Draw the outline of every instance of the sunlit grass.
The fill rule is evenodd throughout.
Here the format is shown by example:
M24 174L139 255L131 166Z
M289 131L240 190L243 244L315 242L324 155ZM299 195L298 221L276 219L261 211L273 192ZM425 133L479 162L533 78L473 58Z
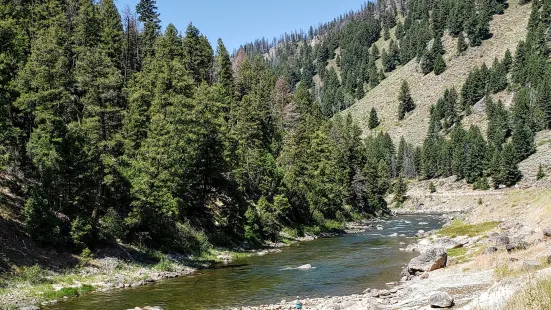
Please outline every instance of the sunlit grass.
M455 220L450 225L443 228L439 231L440 236L441 235L452 237L463 236L467 236L471 237L480 235L493 229L500 223L498 222L488 222L477 224L467 224L459 220Z

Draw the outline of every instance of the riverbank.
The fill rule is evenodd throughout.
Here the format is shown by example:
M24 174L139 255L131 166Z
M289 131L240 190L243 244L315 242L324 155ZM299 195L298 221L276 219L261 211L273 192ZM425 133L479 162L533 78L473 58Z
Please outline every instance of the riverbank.
M283 248L299 242L306 242L325 237L333 237L338 235L362 232L374 225L373 219L360 222L348 223L340 230L329 233L321 233L317 236L296 237L292 236L282 236L284 242L274 243L268 243L262 248L248 250L240 249L229 250L225 249L215 249L203 254L199 257L187 256L176 254L167 254L156 251L139 249L128 245L119 245L118 248L104 249L97 251L93 257L73 257L80 261L71 268L60 268L55 271L35 265L31 267L20 267L15 276L0 279L0 309L16 309L29 306L40 306L45 307L62 301L96 292L104 292L119 289L134 288L155 283L165 279L170 279L188 275L202 269L208 269L214 266L227 264L236 259L252 256L262 256L281 252Z
M421 238L404 247L403 251L415 251L420 254L436 248L445 248L446 261L443 267L432 271L405 273L401 279L381 290L359 287L356 295L301 299L306 309L336 309L343 310L368 309L387 310L394 309L409 310L430 309L432 305L440 303L458 309L476 310L481 309L548 309L551 305L551 280L551 229L551 189L547 186L536 188L484 192L458 188L454 191L448 189L443 193L416 195L415 190L410 193L410 199L404 208L392 211L399 214L445 213L450 221L442 230L418 233ZM238 308L243 310L274 309L294 309L294 301L284 300L277 304ZM423 188L427 184L417 184L417 188Z

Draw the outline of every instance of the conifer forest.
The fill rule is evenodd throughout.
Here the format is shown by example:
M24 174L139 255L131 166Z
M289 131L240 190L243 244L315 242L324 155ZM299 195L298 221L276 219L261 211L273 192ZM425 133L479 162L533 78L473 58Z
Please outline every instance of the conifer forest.
M76 254L120 242L167 252L200 253L214 247L257 246L269 241L278 241L282 232L317 234L339 228L344 222L390 214L390 206L406 202L408 181L455 177L480 190L514 186L523 176L517 165L535 152L535 133L551 128L551 73L550 52L551 0L521 0L532 7L527 36L515 49L471 71L462 87L451 85L430 108L429 129L422 144L413 143L407 135L394 140L382 126L383 114L373 107L363 121L345 111L402 66L414 60L422 74L442 75L447 69L443 36L449 35L458 41L451 52L460 54L478 47L491 38L490 21L508 9L508 0L423 0L367 2L362 8L310 29L285 34L272 40L260 39L229 52L221 38L208 38L192 23L182 30L171 24L163 28L155 0L141 0L136 7L119 12L113 0L0 0L0 173L2 184L22 198L21 220L28 235L39 245L61 248ZM392 111L392 121L398 124L420 108L405 80L387 94L398 100ZM481 102L486 108L488 130L462 123ZM492 99L492 95L507 90L515 93L512 104ZM380 50L374 43L381 39L389 44ZM369 125L363 131L357 122L364 121Z

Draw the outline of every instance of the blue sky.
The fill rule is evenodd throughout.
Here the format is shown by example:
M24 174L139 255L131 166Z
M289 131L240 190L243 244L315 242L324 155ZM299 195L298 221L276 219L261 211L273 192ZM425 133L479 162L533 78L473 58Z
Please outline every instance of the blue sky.
M358 10L366 0L237 0L157 0L157 5L164 29L168 23L173 23L180 31L184 31L190 21L204 34L208 37L209 41L214 45L220 36L230 52L242 44L264 37L271 39L283 33L301 29L307 31L310 25L316 25L320 22L325 22L331 20L341 14L353 10ZM139 0L114 0L121 11L127 5L134 9Z

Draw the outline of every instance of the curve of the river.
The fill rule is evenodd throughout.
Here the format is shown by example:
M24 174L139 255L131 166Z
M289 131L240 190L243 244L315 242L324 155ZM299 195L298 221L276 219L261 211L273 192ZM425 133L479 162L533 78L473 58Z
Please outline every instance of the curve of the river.
M361 293L367 287L384 288L387 282L398 281L401 268L416 254L400 251L399 247L405 247L404 243L412 243L415 234L420 230L427 231L441 227L443 222L441 216L421 215L403 215L379 222L383 230L374 228L365 232L295 244L276 254L250 257L234 261L230 265L199 271L189 276L161 282L143 287L92 294L60 303L47 309L63 310L130 309L140 305L160 306L165 310L196 309L226 309L239 306L277 303L283 299L290 300L298 296L316 297L349 295ZM294 267L309 263L315 268L308 270L299 270ZM403 236L392 237L396 233Z

